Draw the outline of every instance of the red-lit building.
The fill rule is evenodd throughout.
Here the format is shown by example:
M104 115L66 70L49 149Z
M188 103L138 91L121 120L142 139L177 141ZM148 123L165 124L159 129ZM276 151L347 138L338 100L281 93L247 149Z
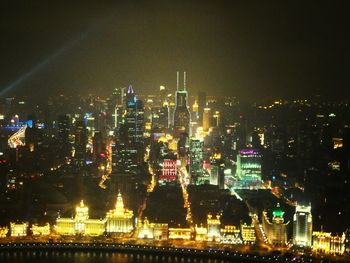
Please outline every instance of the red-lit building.
M173 182L176 182L177 178L177 160L175 159L164 159L163 161L163 165L161 174L159 178L159 183L161 184Z

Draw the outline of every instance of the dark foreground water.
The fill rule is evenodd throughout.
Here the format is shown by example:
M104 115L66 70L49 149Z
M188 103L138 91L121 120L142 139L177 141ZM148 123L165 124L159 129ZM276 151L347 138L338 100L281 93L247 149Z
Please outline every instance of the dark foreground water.
M156 262L195 263L225 263L234 262L231 260L213 259L209 259L179 256L164 256L148 255L133 253L134 254L129 253L97 252L64 252L60 251L56 252L50 251L51 252L43 251L20 251L18 252L10 251L8 252L0 252L0 262L3 263L54 263L96 263L94 262L103 263L152 263Z

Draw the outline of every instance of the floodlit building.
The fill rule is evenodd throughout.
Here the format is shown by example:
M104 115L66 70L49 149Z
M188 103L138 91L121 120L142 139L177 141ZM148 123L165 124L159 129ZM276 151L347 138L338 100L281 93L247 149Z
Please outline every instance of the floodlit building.
M140 222L138 226L138 230L139 230L138 234L138 238L141 239L153 239L154 237L154 224L150 223L148 219L146 217L142 223L141 219Z
M131 232L134 228L133 223L133 211L129 210L124 207L124 204L122 196L120 192L118 194L116 203L115 208L109 211L106 216L107 223L106 232L109 233L127 233Z
M220 241L221 236L220 229L221 222L220 221L220 215L217 214L216 217L214 217L210 214L208 214L207 219L207 229L208 229L207 233L207 237L208 241Z
M223 228L225 229L221 229L221 243L228 244L242 244L243 242L241 236L240 230L235 226L231 225L227 225Z
M191 238L191 228L169 228L169 239L177 239L190 240Z
M299 246L311 246L312 238L312 222L311 205L305 206L301 205L297 205L295 213L293 219L293 244Z
M18 223L12 223L12 222L10 223L11 235L12 237L23 236L27 236L27 232L28 224L26 223L16 224Z
M266 211L263 211L262 216L262 226L265 233L269 242L270 243L277 246L283 246L287 244L287 227L289 223L289 222L285 223L283 217L285 212L281 210L280 206L278 203L276 209L271 213L273 214L272 221L270 220Z
M8 227L0 227L0 238L5 237L6 237L9 231Z
M83 199L76 208L76 213L74 218L57 218L56 223L56 230L58 234L63 235L73 235L77 234L89 236L97 236L101 235L105 232L105 228L106 220L98 219L89 219L89 208L84 204Z
M345 249L345 233L341 236L336 235L334 236L329 232L318 231L314 231L312 235L313 243L312 248L313 252L327 254L336 254L340 255L344 253Z
M141 219L138 223L138 233L137 237L140 239L146 239L163 240L167 240L168 238L168 224L160 223L151 223L146 217L142 222Z
M200 226L195 225L195 240L198 241L207 241L207 235L208 231L206 227L203 227L202 223Z
M240 227L241 229L241 233L242 239L244 244L250 244L255 243L256 239L256 237L254 225L249 225L245 223L241 223Z
M36 224L32 225L32 226L31 230L33 235L49 235L50 233L50 225L51 224L47 223L43 226L37 225Z

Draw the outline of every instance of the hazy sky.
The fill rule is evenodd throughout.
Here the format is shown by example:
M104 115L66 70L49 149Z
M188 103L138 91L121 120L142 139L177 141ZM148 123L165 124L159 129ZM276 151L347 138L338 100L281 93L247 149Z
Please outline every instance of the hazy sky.
M113 88L133 84L138 93L155 93L161 84L173 90L176 85L176 71L187 71L188 87L191 95L197 94L198 90L203 90L210 94L226 94L249 100L278 97L294 97L318 94L345 96L349 94L350 47L348 10L345 6L345 1L219 1L164 0L154 1L24 1L6 0L0 2L0 91L9 90L6 95L17 94L44 96L62 93L77 93L86 94L90 92L106 95L110 94Z

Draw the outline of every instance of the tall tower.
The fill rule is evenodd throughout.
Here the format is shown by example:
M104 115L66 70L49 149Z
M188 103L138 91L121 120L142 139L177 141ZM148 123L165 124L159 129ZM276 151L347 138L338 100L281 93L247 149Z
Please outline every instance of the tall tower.
M190 112L188 108L188 94L186 90L186 72L184 72L184 80L183 89L179 89L179 72L177 72L177 89L175 95L175 100L174 121L174 135L177 139L181 133L185 133L189 134L190 130Z
M126 116L125 123L127 127L127 134L129 142L141 142L143 137L144 125L144 106L142 101L141 100L137 100L135 94L133 87L130 84L126 97Z
M302 205L298 205L296 206L296 210L293 219L293 244L299 246L304 246L308 247L311 246L312 236L312 221L311 206L310 204L306 206Z

